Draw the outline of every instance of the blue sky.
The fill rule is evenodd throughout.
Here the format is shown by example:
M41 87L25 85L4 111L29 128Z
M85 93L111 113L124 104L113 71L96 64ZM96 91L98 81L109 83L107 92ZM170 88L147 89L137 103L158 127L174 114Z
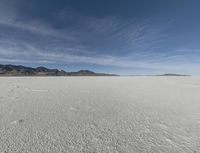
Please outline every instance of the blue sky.
M26 0L0 0L0 63L5 64L18 64L35 67L40 65L52 68L64 69L67 71L75 71L81 69L89 69L98 72L105 72L121 74L149 74L176 73L200 75L200 8L200 1L196 0L114 0Z

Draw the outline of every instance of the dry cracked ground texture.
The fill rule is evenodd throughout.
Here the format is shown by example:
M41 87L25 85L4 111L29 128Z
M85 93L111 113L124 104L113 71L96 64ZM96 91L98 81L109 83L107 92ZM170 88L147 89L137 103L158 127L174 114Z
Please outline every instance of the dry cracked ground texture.
M63 152L76 153L137 153L200 153L200 78L196 77L0 77L0 153L59 153Z

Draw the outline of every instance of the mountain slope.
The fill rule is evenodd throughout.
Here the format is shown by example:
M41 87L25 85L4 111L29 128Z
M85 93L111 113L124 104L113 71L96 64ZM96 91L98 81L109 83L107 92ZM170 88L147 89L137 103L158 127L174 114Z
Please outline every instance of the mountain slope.
M38 68L27 67L19 65L1 65L0 63L0 76L116 76L112 74L101 73L97 73L87 70L81 70L77 72L67 72L63 70L53 69L49 69L45 67L36 67Z

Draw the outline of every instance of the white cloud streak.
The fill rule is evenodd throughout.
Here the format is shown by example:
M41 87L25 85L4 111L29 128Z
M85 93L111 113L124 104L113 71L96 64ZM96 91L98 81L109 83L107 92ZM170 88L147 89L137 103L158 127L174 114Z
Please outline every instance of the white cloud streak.
M6 48L0 47L0 57L5 57L0 59L1 62L21 63L44 64L89 64L93 65L110 66L125 68L135 68L156 69L160 69L168 71L171 70L181 70L194 68L194 65L186 63L187 62L182 62L182 60L173 62L175 57L169 58L167 59L168 61L164 58L162 62L158 62L160 63L145 60L141 60L135 61L130 58L126 57L118 57L102 55L100 56L89 56L73 55L66 53L54 53L54 51L50 52L45 52L33 46L26 44L25 43L24 48L26 51L22 51L22 49L10 44L10 48ZM173 65L177 64L179 62L179 66L174 67ZM172 62L167 62L170 60ZM27 53L28 49L29 53ZM24 58L19 58L22 57Z
M153 26L149 23L144 21L140 22L133 21L129 22L125 22L118 18L113 16L109 16L102 18L84 16L72 11L70 12L59 12L54 17L64 24L69 21L74 21L76 18L76 23L71 27L66 26L66 28L58 29L50 24L38 20L34 20L27 22L22 21L18 15L17 10L16 0L12 4L5 0L0 0L0 26L6 26L14 29L18 31L21 31L22 35L29 35L34 34L43 42L43 46L38 45L28 41L29 40L21 40L13 34L14 37L11 42L8 38L0 38L0 62L5 63L11 62L12 63L32 63L43 64L47 63L64 64L83 64L131 68L162 69L168 70L177 69L184 69L184 67L193 67L193 63L190 63L185 57L185 52L176 51L176 55L172 55L167 52L155 52L153 47L160 43L160 42L170 38L171 34L164 32L165 26L161 27ZM101 47L103 45L107 46L111 45L112 47L107 49L112 51L111 55L106 49L101 51L92 44L97 44ZM195 59L196 63L200 63L199 59ZM123 53L123 56L117 55ZM119 52L118 48L122 49ZM178 67L177 63L181 64ZM42 37L45 41L40 38Z

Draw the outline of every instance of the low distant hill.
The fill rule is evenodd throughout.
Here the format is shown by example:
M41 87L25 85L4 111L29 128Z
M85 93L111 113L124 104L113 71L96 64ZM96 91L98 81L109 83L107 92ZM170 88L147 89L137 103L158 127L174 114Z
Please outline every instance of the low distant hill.
M167 74L157 75L158 76L191 76L189 75L177 74L169 73L165 73Z
M88 70L81 70L77 72L67 72L63 70L53 69L49 69L45 67L36 67L38 68L27 67L19 65L1 65L0 63L0 76L117 76L113 74L100 73L96 73Z

